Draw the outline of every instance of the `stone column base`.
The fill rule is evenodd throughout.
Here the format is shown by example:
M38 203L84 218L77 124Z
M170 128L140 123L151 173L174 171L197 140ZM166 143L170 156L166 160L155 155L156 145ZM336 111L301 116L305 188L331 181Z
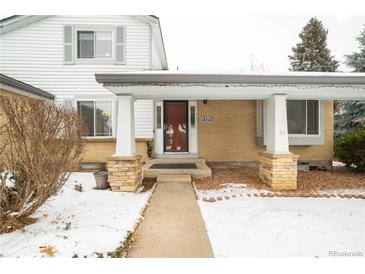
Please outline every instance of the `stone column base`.
M139 187L142 183L143 177L142 172L141 155L137 155L135 156L118 156L112 157L108 159L108 181L111 187L112 191L135 192Z
M259 153L259 160L260 161L259 168L259 176L262 181L267 184L271 186L272 189L277 190L293 190L297 189L297 163L298 155L290 154L279 154Z

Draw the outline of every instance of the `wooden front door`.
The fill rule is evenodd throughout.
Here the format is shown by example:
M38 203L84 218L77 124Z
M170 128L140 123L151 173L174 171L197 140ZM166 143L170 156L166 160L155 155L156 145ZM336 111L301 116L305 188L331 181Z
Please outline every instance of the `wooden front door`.
M188 152L188 101L164 101L164 152Z

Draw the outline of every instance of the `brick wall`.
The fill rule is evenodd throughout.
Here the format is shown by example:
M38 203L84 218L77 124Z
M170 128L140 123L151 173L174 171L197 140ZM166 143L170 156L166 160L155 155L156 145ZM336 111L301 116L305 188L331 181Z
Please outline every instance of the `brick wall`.
M116 142L115 139L89 139L86 144L84 156L81 162L103 162L107 163L109 158L115 153L115 146ZM136 147L137 155L142 155L141 162L146 162L148 158L147 149L148 151L147 144L147 140L142 140L136 139Z
M209 100L205 106L202 101L198 101L198 142L199 156L204 158L208 161L258 161L258 153L264 151L266 147L260 146L256 146L256 100ZM299 155L299 160L322 160L324 161L332 159L333 143L333 101L325 101L325 145L303 146L291 146L290 151ZM200 120L202 116L210 116L214 117L214 121L210 123L202 123Z

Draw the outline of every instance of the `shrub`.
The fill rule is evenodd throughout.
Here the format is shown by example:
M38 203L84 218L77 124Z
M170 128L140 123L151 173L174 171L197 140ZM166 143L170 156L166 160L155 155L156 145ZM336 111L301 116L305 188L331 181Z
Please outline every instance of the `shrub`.
M335 154L341 162L343 162L347 167L361 172L365 172L365 129L356 129L358 130L351 131L346 133L335 140Z
M56 105L52 101L38 100L25 97L0 95L0 206L0 233L14 230L34 221L30 216L50 197L58 192L68 178L70 168L79 160L84 148L82 137L86 131L86 127L77 113Z

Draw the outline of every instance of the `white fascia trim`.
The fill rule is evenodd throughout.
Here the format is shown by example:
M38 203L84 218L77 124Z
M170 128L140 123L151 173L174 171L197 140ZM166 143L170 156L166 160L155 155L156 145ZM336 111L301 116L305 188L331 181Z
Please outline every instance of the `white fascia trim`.
M163 37L160 23L159 19L155 18L152 16L135 16L141 19L150 25L152 37L151 42L155 43L161 63L164 70L168 70L168 64L166 55L166 51L164 45Z

